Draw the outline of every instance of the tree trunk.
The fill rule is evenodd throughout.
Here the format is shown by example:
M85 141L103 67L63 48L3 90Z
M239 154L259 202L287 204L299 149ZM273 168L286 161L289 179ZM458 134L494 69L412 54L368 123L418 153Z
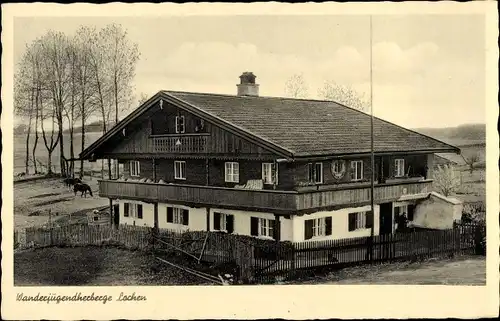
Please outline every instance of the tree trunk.
M33 147L32 152L32 159L34 167L34 171L36 175L38 173L36 161L36 150L39 136L38 135L38 117L39 119L38 110L38 99L37 97L37 101L35 104L35 128L34 126L35 132L35 138Z
M81 123L81 151L83 152L85 148L85 112L84 99L82 99L82 109L81 114L82 112L81 118L82 116ZM84 173L84 162L82 158L80 161L80 179L83 179Z
M64 149L63 129L62 114L62 110L59 110L57 118L58 126L59 145L60 153L60 170L61 174L63 177L67 177L66 166L65 159L64 161L65 156Z
M47 174L50 175L53 173L52 170L52 158L51 160L52 155L52 151L50 149L48 152L48 167Z

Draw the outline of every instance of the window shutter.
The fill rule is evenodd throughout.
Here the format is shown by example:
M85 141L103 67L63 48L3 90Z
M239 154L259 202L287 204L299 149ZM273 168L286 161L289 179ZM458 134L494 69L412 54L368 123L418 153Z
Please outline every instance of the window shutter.
M308 166L308 178L309 182L314 182L314 168L312 163L309 163Z
M169 223L173 223L173 208L171 207L167 207L167 222Z
M251 217L251 235L253 236L257 236L259 235L258 231L259 227L259 219L256 217Z
M356 219L357 213L349 213L348 220L348 231L354 231L356 228Z
M142 204L138 204L137 207L137 214L139 219L142 219L143 217L143 208Z
M305 220L304 225L304 239L307 240L312 238L313 236L313 224L314 220Z
M226 229L228 233L233 233L234 229L234 216L232 215L227 215L226 218Z
M326 217L325 220L325 235L327 236L332 235L332 217Z
M278 234L277 234L278 232L276 228L277 222L278 224L277 220L268 220L268 224L272 224L271 226L272 230L272 234L271 237L276 240ZM280 227L279 225L278 228Z
M353 180L355 179L355 162L351 162L350 165L350 179Z
M129 205L128 203L124 203L124 217L129 217Z
M182 221L183 225L184 225L188 226L189 224L189 210L184 209L183 211L182 209L183 217L183 223Z
M214 212L214 221L213 226L214 230L219 230L221 229L220 222L220 213L216 212Z
M408 206L408 221L413 221L414 217L414 213L415 205L411 204L410 204Z
M374 218L373 213L372 211L368 211L366 214L366 222L365 227L367 228L371 228L373 225L373 220Z

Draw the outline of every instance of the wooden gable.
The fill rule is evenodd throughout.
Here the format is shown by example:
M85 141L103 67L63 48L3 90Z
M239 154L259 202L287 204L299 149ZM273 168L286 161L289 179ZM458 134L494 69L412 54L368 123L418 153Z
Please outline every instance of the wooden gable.
M251 142L240 136L225 129L170 103L158 101L148 110L138 117L120 132L116 134L101 147L98 156L116 158L130 158L139 155L143 157L174 157L180 155L198 157L227 157L256 158L275 158L273 153L264 147Z

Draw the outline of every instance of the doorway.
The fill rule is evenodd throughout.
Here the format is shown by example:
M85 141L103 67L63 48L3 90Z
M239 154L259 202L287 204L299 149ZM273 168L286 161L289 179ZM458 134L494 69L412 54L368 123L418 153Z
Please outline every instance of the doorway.
M384 204L380 204L379 219L380 225L379 233L380 235L391 234L393 225L392 218L392 212L393 210L392 203L382 203Z
M119 204L115 204L114 206L113 204L113 221L114 225L118 226L119 224L119 219L120 215L119 210Z

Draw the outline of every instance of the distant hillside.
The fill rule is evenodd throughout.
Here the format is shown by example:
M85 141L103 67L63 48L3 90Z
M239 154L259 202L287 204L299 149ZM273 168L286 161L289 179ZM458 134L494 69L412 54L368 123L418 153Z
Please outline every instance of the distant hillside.
M85 132L89 133L92 132L102 132L103 122L101 121L95 121L85 126ZM74 133L80 133L81 131L81 126L79 126L74 128ZM69 133L69 130L65 130L64 133ZM108 125L107 127L108 129L112 126Z
M450 144L458 146L475 145L481 145L485 144L486 140L486 124L467 124L455 127L443 128L420 128L412 129L425 135L441 140Z

